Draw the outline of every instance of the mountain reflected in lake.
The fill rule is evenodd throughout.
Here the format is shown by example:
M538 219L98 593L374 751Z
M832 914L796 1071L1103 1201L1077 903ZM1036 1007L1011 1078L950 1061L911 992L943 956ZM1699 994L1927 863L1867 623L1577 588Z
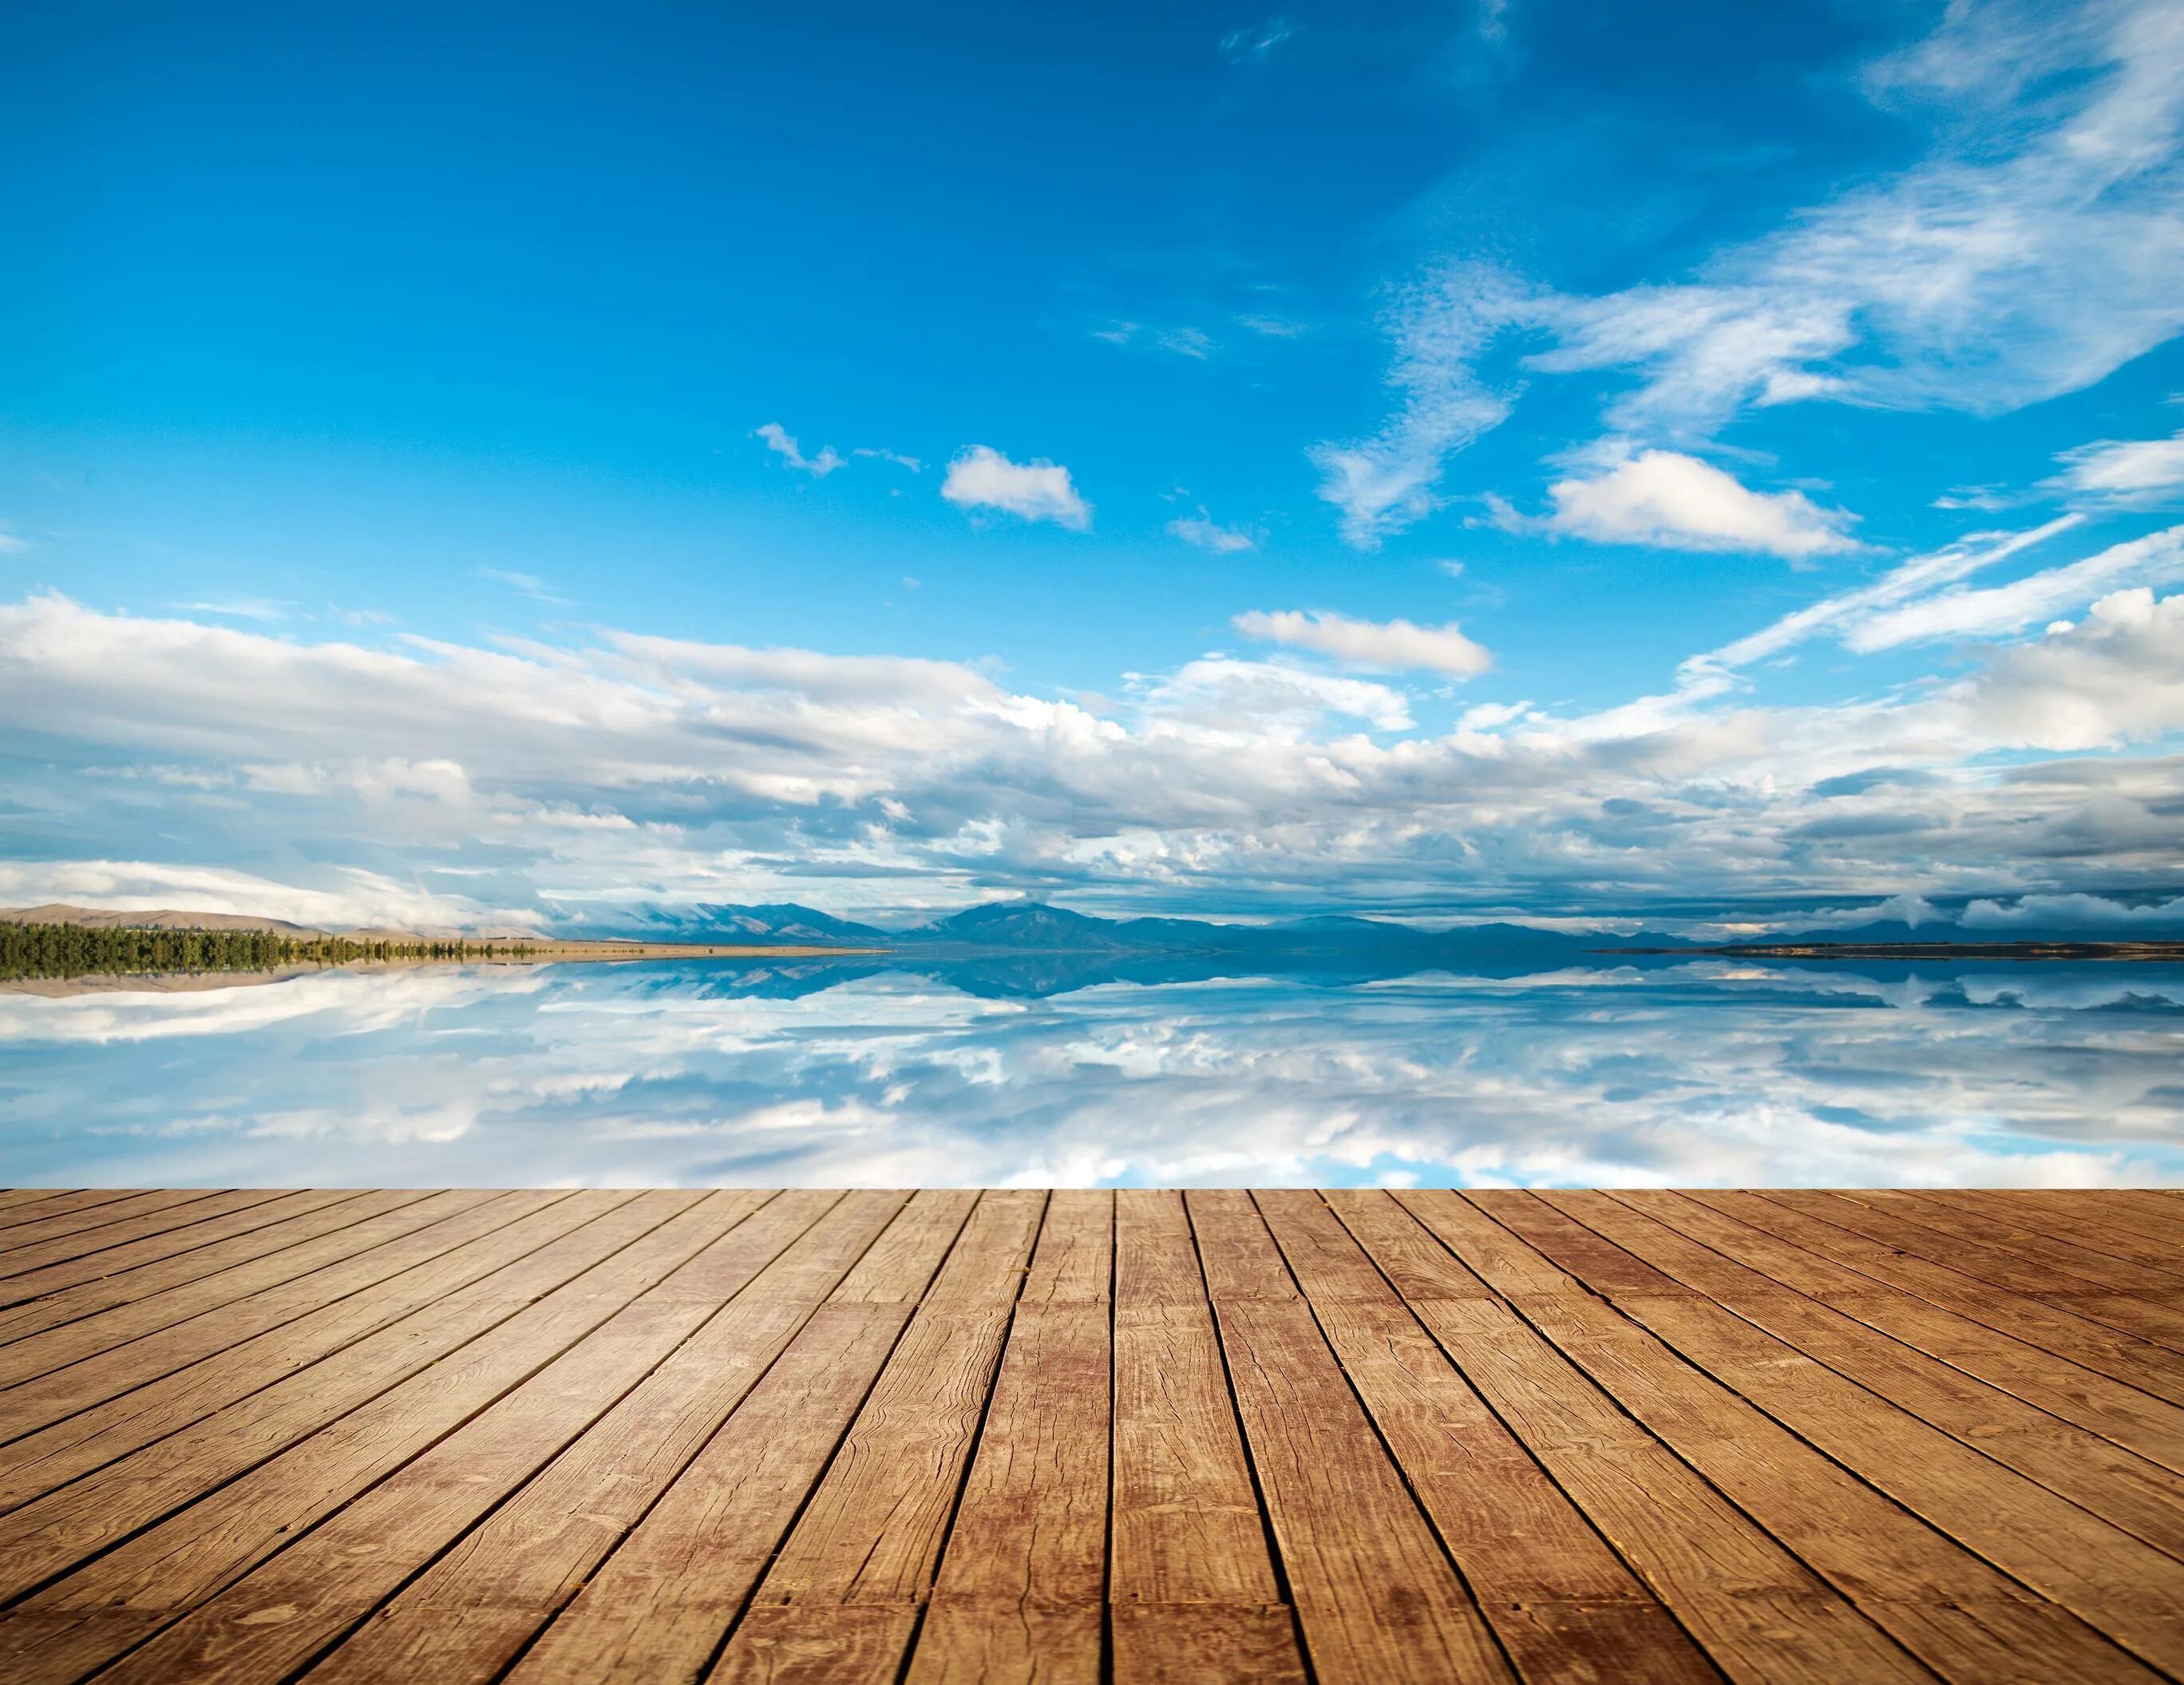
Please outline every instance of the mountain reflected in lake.
M1220 962L1026 954L917 970L794 963L382 968L176 985L110 978L81 992L34 984L0 997L0 1181L52 1185L968 1184L2184 1184L2184 965L1861 963L1766 967L1725 959L1626 959L1612 955L1503 976L1434 971L1219 976Z

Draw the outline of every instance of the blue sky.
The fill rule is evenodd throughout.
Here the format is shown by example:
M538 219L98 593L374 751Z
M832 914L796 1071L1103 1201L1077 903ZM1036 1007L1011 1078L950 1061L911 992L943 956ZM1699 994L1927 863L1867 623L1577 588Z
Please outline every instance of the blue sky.
M2184 24L2166 4L1655 6L1508 4L1112 10L677 8L52 8L0 25L0 197L11 236L0 296L0 899L232 906L337 921L490 922L593 915L620 901L797 898L837 911L904 912L1006 893L1229 915L1325 907L1555 915L2099 895L2120 906L2175 898L2184 788Z

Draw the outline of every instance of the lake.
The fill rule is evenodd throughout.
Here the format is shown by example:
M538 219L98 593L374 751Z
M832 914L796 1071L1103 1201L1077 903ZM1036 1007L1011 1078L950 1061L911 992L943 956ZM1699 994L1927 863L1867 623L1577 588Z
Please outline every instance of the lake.
M956 971L715 962L328 970L273 980L195 979L185 988L111 981L76 994L20 983L0 997L0 1182L20 1185L1311 1184L2184 1185L2184 966L2150 965L1612 963L1594 965L1524 976L1252 976L1117 981L1022 965Z

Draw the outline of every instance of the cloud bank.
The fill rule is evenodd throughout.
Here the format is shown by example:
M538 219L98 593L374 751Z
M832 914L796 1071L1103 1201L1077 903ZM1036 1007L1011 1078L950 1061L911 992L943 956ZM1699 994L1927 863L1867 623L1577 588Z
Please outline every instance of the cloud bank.
M606 629L571 642L486 644L406 637L313 642L187 618L107 614L50 592L0 607L0 729L15 808L14 898L181 898L319 921L508 920L552 901L807 899L836 909L951 904L994 892L1039 891L1203 910L1332 902L1624 912L1700 896L2011 896L2175 885L2175 734L2184 728L2184 597L2160 593L2184 569L2184 526L2068 559L2069 520L1915 558L1679 667L1667 688L1589 713L1485 694L1460 709L1443 697L1447 678L1477 680L1489 658L1461 629L1287 610L1240 614L1237 629L1292 652L1276 662L1212 654L1126 680L1114 704L1030 693L961 662L753 648ZM1774 665L1817 638L1855 653L1941 637L1970 655L1963 670L1829 703L1765 701ZM1993 587L1975 576L2037 555L2050 564Z

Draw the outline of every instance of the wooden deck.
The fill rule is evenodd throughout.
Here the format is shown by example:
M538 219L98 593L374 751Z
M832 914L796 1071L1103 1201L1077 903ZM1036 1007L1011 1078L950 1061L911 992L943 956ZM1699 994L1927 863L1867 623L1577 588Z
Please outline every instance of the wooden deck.
M968 1193L16 1190L0 1193L0 1677L11 1682L1701 1682L2148 1681L2184 1678L2184 1196L2166 1193Z

